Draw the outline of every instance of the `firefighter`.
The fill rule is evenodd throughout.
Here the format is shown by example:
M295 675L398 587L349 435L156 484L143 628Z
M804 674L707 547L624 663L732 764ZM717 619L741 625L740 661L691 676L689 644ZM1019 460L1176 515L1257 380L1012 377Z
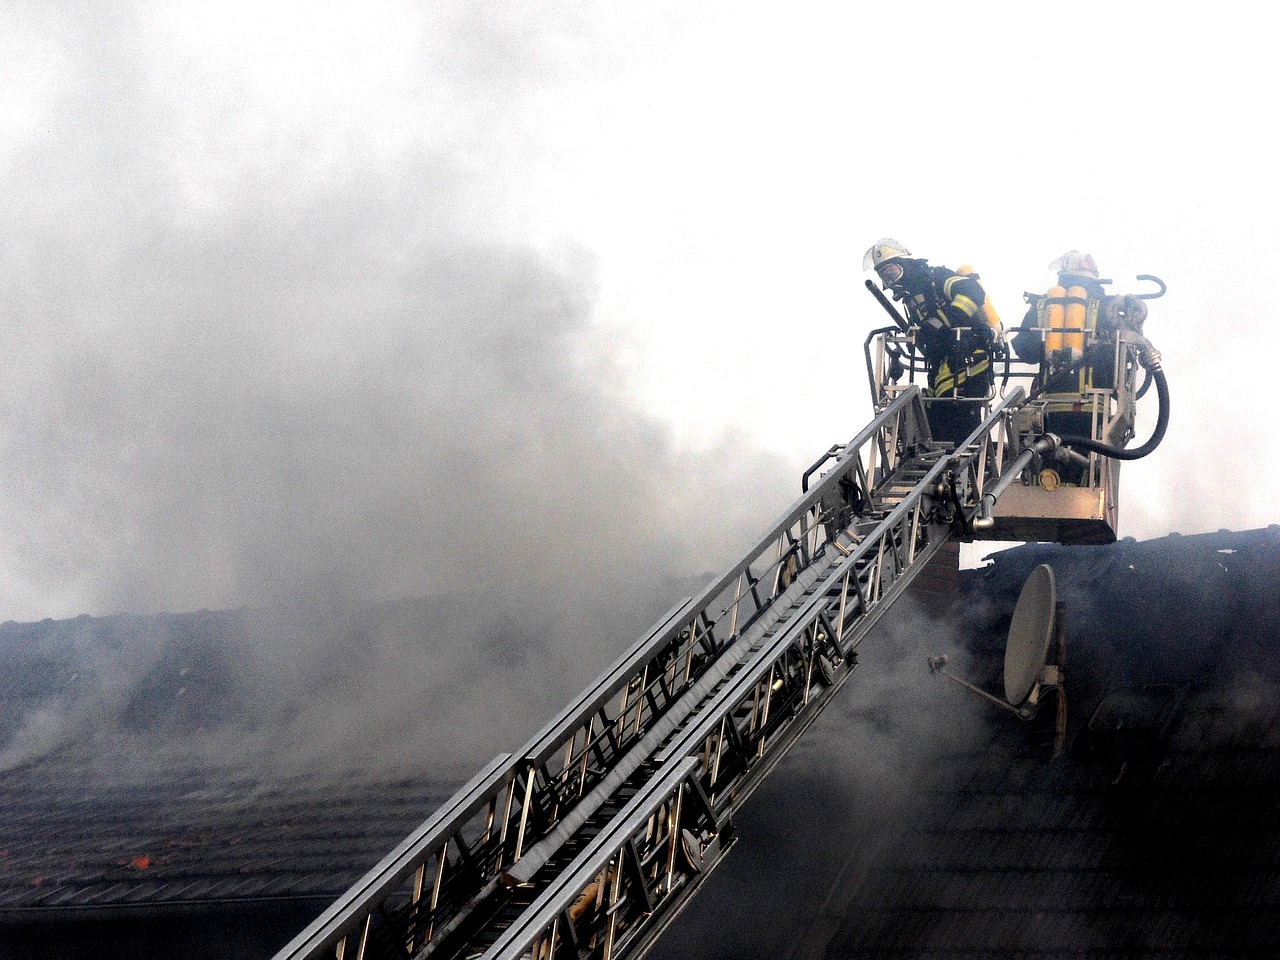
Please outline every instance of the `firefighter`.
M903 303L928 372L928 418L933 438L960 445L982 422L983 404L976 399L988 397L992 383L991 359L996 336L981 311L986 298L982 286L974 277L963 275L942 266L930 266L926 259L916 258L896 240L884 238L870 248L864 256L864 270L874 269L884 290Z
M1101 280L1098 267L1092 255L1075 250L1070 250L1049 264L1048 269L1057 272L1058 285L1064 298L1067 291L1074 287L1082 288L1082 296L1087 300L1099 300L1106 295L1104 284L1111 282ZM1051 289L1043 298L1027 295L1031 305L1024 318L1022 326L1010 343L1019 360L1028 363L1038 364L1044 360L1045 335L1039 329L1046 325L1041 322L1039 300L1050 300L1056 291Z
M1041 296L1027 294L1029 308L1017 333L1010 344L1021 361L1041 365L1041 382L1045 387L1045 431L1061 436L1095 437L1094 389L1109 389L1114 382L1112 354L1097 355L1097 322L1100 306L1107 293L1095 259L1090 254L1070 249L1047 266L1057 274L1057 284ZM1057 467L1063 485L1079 485L1086 480L1085 468L1076 461Z

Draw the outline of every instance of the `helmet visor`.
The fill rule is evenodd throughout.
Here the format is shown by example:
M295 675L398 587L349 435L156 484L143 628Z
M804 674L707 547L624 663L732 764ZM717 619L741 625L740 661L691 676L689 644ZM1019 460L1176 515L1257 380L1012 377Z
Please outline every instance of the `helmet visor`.
M863 269L868 270L874 268L887 261L897 258L911 258L911 253L899 242L891 238L883 238L867 250L863 260Z
M883 288L887 289L900 281L904 273L904 269L901 263L893 261L887 261L876 267L876 271L881 280Z

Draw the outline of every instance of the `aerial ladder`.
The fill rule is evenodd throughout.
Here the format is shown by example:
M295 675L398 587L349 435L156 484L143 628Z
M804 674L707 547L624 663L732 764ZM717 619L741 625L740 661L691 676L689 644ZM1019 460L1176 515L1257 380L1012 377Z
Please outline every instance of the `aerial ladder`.
M833 446L803 474L801 497L722 575L668 613L519 751L498 756L276 955L276 960L402 960L630 958L642 957L733 847L735 814L856 669L859 645L944 544L953 539L1104 541L1115 538L1117 479L1109 466L1131 436L1139 372L1146 369L1159 385L1162 434L1169 402L1158 355L1141 333L1142 301L1133 297L1109 308L1116 320L1080 332L1090 363L1112 365L1112 387L1089 399L1096 426L1089 437L1062 438L1046 433L1040 393L1072 354L1051 355L1019 385L1009 367L982 405L981 425L956 446L932 439L926 405L934 401L912 379L920 371L909 326L902 320L869 335L865 347L876 416L852 441ZM1083 461L1080 485L1068 490L1040 480L1058 456ZM1030 500L1002 508L1014 491Z

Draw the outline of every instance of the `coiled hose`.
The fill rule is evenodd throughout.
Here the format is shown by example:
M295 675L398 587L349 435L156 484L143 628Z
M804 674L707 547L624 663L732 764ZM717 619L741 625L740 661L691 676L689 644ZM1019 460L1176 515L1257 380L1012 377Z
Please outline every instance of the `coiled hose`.
M1128 461L1140 459L1152 453L1159 445L1165 434L1169 422L1170 402L1167 381L1161 366L1161 355L1146 338L1137 337L1142 351L1140 361L1154 379L1159 403L1158 419L1151 437L1139 447L1126 449L1114 447L1086 437L1076 436L1062 436L1058 439L1061 445L1088 450L1117 460Z

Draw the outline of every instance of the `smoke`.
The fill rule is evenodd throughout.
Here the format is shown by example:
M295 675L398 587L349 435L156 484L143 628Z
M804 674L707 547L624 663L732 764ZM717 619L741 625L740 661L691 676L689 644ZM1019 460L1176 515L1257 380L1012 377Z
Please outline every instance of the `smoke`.
M1274 654L1280 538L1270 529L1092 547L1029 545L1004 554L976 576L959 617L930 621L901 600L861 648L858 672L734 820L739 844L653 953L658 957L810 957L953 946L956 930L976 923L990 949L1060 953L1099 941L1132 946L1133 931L1148 923L1147 912L1110 923L1115 898L1198 897L1207 874L1225 884L1254 882L1235 868L1238 851L1212 830L1263 794L1258 760L1275 740L1280 691ZM1005 639L1013 607L1028 573L1042 561L1053 565L1066 619L1067 752L1053 761L1054 699L1029 723L1015 719L928 670L926 657L947 653L949 672L999 696ZM1011 857L1061 841L1055 851L1067 862L1102 854L1122 886L1083 882L1098 903L1075 914L1069 908L1055 929L989 919L986 909L1004 910L999 887ZM1170 849L1168 836L1193 838ZM1196 920L1213 920L1212 904ZM1251 850L1257 836L1240 839Z
M113 729L136 694L137 678L151 673L170 641L159 624L150 622L91 621L88 617L64 622L22 626L7 624L0 633L0 652L7 667L0 683L4 703L0 711L0 772L32 762L76 739L92 736L104 728Z
M419 598L378 603L351 601L288 603L230 611L49 621L0 627L0 652L8 667L0 683L0 772L49 759L55 778L64 766L76 768L78 783L162 782L200 772L235 779L432 776L442 785L464 779L496 752L514 750L660 613L672 594L690 592L691 584L670 580L595 601L546 590Z
M665 569L702 536L720 536L746 513L734 504L783 487L759 456L731 439L702 456L675 449L668 428L637 409L618 358L619 339L596 321L597 265L591 253L570 241L534 247L504 185L522 149L521 125L535 93L577 62L556 52L582 25L564 11L539 19L462 7L401 25L411 40L386 51L383 70L337 77L323 57L344 43L376 46L384 31L334 16L317 27L278 11L244 22L189 24L162 5L137 4L105 23L30 10L18 25L66 72L47 76L39 120L2 159L15 196L3 213L3 442L5 608L16 617L236 606L311 595L401 596L425 591L480 590L511 581L570 584L586 569L621 578L659 556ZM302 37L274 63L255 60L258 46L297 27ZM376 93L387 116L365 117L359 105ZM284 82L289 61L302 74ZM440 52L426 69L415 59Z
M652 953L658 959L690 956L689 944L696 944L699 957L720 958L823 956L828 938L858 895L867 868L894 824L921 811L928 798L920 792L937 760L983 750L984 706L953 684L929 673L927 657L947 653L956 672L965 673L962 623L932 618L907 594L858 647L859 667L819 718L733 820L740 839L712 881L697 896Z
M63 335L39 340L13 368L6 473L19 494L10 517L10 567L31 585L50 582L66 601L101 610L227 605L337 589L364 595L484 587L512 578L563 583L577 570L608 567L619 553L661 552L719 525L710 508L692 518L692 532L671 507L709 508L714 495L702 485L756 483L751 452L726 449L682 460L665 430L628 404L607 351L590 329L594 266L585 251L566 249L558 261L519 246L410 244L393 256L375 252L371 226L383 224L396 202L387 194L354 203L336 196L287 225L265 222L204 231L150 260L165 280L160 290L138 275L103 317L77 312L62 317ZM55 293L39 288L28 295L31 308Z
M120 615L47 634L67 672L94 681L60 690L43 681L16 701L30 709L7 718L3 766L28 762L91 732L112 750L226 760L269 755L295 765L432 760L457 765L516 744L676 598L670 577L717 569L796 494L792 472L735 436L689 451L631 397L623 335L596 317L599 267L591 251L570 240L534 244L522 164L538 97L555 85L602 68L582 41L598 26L572 6L434 4L430 15L391 4L313 18L302 4L188 15L166 4L134 2L106 15L92 7L8 9L10 69L31 96L0 159L12 197L1 212L0 482L5 490L1 604L14 619L210 609L236 612L136 619ZM8 652L27 634L10 623ZM185 707L204 690L206 713Z
M665 428L629 403L609 349L590 329L594 266L584 250L564 249L558 258L520 247L420 244L388 260L371 252L376 238L349 225L380 222L392 202L384 197L308 213L305 236L342 232L342 243L312 243L303 268L269 263L296 227L262 223L247 241L238 227L185 237L186 253L152 260L171 274L162 296L148 286L124 291L109 320L64 316L83 348L79 355L28 353L19 420L9 421L7 472L17 496L7 516L10 568L23 573L29 587L55 586L55 602L134 611L253 605L211 641L239 659L236 678L255 692L221 744L249 750L246 722L293 759L403 755L423 736L455 758L511 747L674 600L668 575L715 569L746 544L748 532L790 500L792 482L772 459L731 440L705 452L678 450ZM132 701L154 663L127 645L85 668L113 693L44 703L26 721L7 759L20 761L96 725L89 715ZM418 596L458 598L451 608L383 621L363 605ZM484 718L458 709L505 698L509 707ZM291 703L282 715L254 716L250 706ZM242 277L231 290L213 272ZM181 628L168 641L182 649Z

